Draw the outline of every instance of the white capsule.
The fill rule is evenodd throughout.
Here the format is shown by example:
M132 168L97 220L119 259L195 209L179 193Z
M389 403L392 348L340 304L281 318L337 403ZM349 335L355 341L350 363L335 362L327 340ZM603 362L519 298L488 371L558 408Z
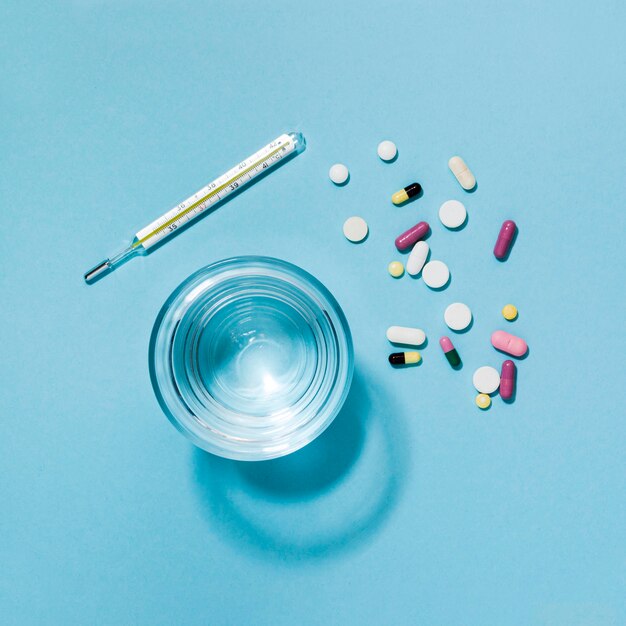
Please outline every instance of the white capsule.
M386 140L381 142L378 146L377 151L379 158L384 161L391 161L396 157L397 151L396 145L392 141Z
M332 165L329 171L329 177L334 184L338 185L344 184L348 180L349 174L348 168L344 164L338 163L333 165Z
M449 167L457 179L462 188L468 191L472 190L476 185L476 180L473 174L464 161L460 156L453 156L448 163Z
M421 272L429 252L429 246L425 241L421 240L415 244L406 262L406 270L408 274L414 276Z
M416 346L420 346L425 342L426 336L423 330L415 328L396 326L392 326L387 329L386 334L388 340L393 343Z

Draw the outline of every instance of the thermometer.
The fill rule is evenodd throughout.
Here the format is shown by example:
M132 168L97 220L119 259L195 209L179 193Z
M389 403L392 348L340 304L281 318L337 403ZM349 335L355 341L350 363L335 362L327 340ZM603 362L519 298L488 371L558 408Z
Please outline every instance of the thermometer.
M291 155L300 153L306 148L306 141L301 133L292 132L280 136L250 156L136 233L131 242L126 248L95 266L84 275L85 281L90 284L106 275L134 256L147 254L152 248L174 234L177 230L200 216L208 209L215 206L231 194L241 189L264 172L275 166Z

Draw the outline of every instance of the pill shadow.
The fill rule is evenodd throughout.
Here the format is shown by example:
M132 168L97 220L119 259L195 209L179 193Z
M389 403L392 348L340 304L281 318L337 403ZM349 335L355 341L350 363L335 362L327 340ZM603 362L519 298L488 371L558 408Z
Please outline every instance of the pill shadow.
M457 335L462 335L468 333L472 328L474 324L474 318L472 315L472 318L468 326L465 328L461 330L453 330L453 332Z
M426 285L430 290L435 292L439 292L443 291L448 288L451 282L452 277L452 273L450 271L448 279L445 284L440 287L434 288L427 285Z
M331 183L336 187L344 187L348 185L350 181L351 177L351 175L349 172L347 178L344 182L340 183L335 183L335 182L331 180Z
M463 362L461 359L460 362L458 365L454 366L451 365L452 369L456 371L459 371L463 369Z
M346 403L330 427L314 441L291 455L264 462L240 462L221 458L197 449L192 454L191 467L200 509L211 534L229 541L235 549L248 551L257 558L279 560L288 565L299 566L305 561L336 557L371 540L397 504L407 472L406 434L393 399L370 382L374 377L362 374L356 376Z
M460 226L451 228L444 226L445 229L452 232L457 232L461 231L465 229L469 222L469 213L466 212L466 216L463 223Z
M395 156L391 159L390 160L386 160L380 159L383 164L392 164L396 162L398 160L399 156L399 151L396 147L396 152Z
M511 354L505 351L503 351L497 348L492 344L492 345L496 350L502 354L506 355L509 358L515 359L515 361L523 361L527 359L530 354L530 349L528 346L526 353L523 355L518 357L518 356L511 355Z
M478 183L477 181L473 188L466 190L464 189L465 192L469 194L472 194L476 192L478 188Z
M515 232L506 254L503 258L499 259L494 255L494 258L500 263L505 263L508 259L515 245L518 236L519 230L519 226L518 228L516 224Z
M417 367L421 367L423 362L423 358L419 358L421 359L416 363L406 364L395 364L389 363L392 368L398 370L409 369Z
M391 345L399 349L410 350L421 350L425 349L428 345L428 338L425 338L424 342L418 346L411 344L406 344L398 342L390 342Z

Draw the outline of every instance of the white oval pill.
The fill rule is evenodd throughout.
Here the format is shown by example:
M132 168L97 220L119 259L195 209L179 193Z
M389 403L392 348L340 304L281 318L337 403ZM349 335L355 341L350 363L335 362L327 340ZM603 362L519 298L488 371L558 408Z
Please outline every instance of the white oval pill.
M424 241L418 241L414 246L406 262L406 270L409 275L415 276L422 270L429 252L429 245Z
M381 142L378 146L377 151L379 158L384 161L389 161L394 159L397 153L397 149L395 144L392 141L386 140Z
M387 329L386 334L388 340L393 343L416 346L422 345L426 341L426 336L423 330L415 328L396 326L392 326Z
M462 331L470 325L472 318L472 313L468 306L463 303L458 302L452 304L447 307L444 313L444 319L449 328L455 331Z
M473 174L464 161L460 156L453 156L448 163L450 169L457 179L462 188L468 191L473 189L476 185L476 180Z
M423 268L422 273L422 277L427 286L434 289L442 287L448 282L450 274L446 264L438 260L434 260L427 263Z
M355 243L359 242L366 238L368 231L368 226L365 220L357 215L349 218L344 222L343 229L343 233L348 240Z
M460 227L464 223L467 216L467 212L463 204L456 200L448 200L442 204L439 210L439 217L444 226L451 229Z
M500 376L498 372L495 368L488 366L479 367L474 373L473 378L473 384L477 391L486 394L490 394L496 391L500 384Z
M346 182L348 178L349 174L348 168L344 165L340 163L332 165L329 171L329 176L332 182L338 185L340 185Z

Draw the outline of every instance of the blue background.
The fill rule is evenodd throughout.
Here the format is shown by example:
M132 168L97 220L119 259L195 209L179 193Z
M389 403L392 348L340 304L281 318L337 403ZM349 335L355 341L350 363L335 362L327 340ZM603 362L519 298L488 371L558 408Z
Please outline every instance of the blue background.
M593 2L271 2L12 2L1 4L2 160L0 427L0 603L2 624L538 624L571 626L626 624L626 503L624 338L625 130L625 4L617 0ZM166 420L152 394L146 354L153 320L166 297L189 273L214 260L240 254L276 255L306 268L330 287L347 314L355 340L357 375L347 406L322 438L296 455L269 463L248 465L213 458L193 448ZM148 257L134 260L93 287L84 285L82 272L123 245L137 229L276 136L291 129L305 132L309 149ZM491 330L507 327L528 340L531 354L519 364L517 400L510 407L497 398L485 414L475 408L471 375L476 367L503 361L488 343ZM448 289L437 293L407 276L396 282L386 272L396 234L423 218L431 223L433 256L448 262L453 278ZM420 326L430 336L421 367L392 371L385 329L392 324ZM453 338L465 364L459 373L449 368L438 346L446 304L459 300L469 304L476 318L471 331ZM469 224L459 232L447 232L436 218L442 200L460 198L469 210ZM500 223L515 218L521 230L509 262L496 263L491 251ZM465 195L446 167L452 154L462 154L478 178L478 191ZM367 219L372 233L363 245L351 245L340 234L343 221L354 213ZM389 194L415 179L424 184L424 197L399 209L390 204ZM328 182L328 167L339 160L351 167L351 183L340 189ZM384 165L376 156L376 145L387 137L398 143L398 162ZM499 311L507 301L519 306L520 319L508 327Z

